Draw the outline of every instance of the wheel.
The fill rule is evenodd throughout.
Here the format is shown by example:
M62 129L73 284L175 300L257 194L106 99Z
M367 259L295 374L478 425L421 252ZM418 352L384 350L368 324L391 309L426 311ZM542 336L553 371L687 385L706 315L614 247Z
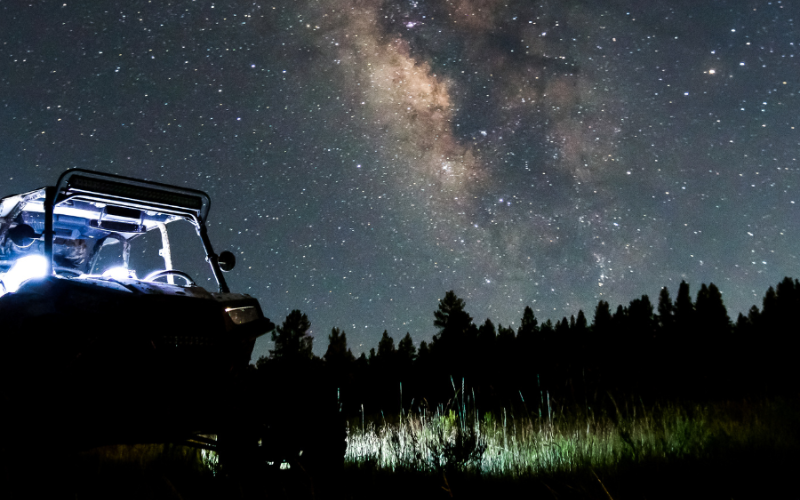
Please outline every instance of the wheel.
M317 489L329 490L335 487L343 472L346 447L346 425L342 413L334 413L330 413L324 416L320 415L326 421L316 422L317 430L313 432L305 431L309 435L301 454L296 461L313 480Z

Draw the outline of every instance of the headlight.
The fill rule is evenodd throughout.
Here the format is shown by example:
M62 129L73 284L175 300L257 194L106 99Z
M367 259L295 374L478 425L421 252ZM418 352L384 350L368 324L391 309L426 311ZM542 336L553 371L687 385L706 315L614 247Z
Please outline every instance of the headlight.
M246 307L226 308L226 312L235 325L239 325L251 322L257 320L259 316L257 308L253 306L244 306Z
M29 255L18 260L5 275L2 279L6 292L17 292L22 283L30 279L44 277L47 269L47 261L45 257L40 255Z
M114 267L107 270L101 275L104 277L111 278L115 280L130 279L137 279L135 271L121 266L117 267Z

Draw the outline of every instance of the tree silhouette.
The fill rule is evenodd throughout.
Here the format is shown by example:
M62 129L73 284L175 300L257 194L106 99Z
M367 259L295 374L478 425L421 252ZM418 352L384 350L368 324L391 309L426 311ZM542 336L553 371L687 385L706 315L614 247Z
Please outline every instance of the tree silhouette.
M580 309L570 329L570 335L571 341L575 343L576 347L576 354L573 359L573 367L575 370L574 376L580 372L582 375L595 353L591 351L589 342L590 338L590 331L588 327L587 320L583 311Z
M627 328L623 336L623 347L629 353L639 354L632 356L628 355L624 357L628 370L629 383L622 384L637 391L642 391L651 381L648 376L653 372L648 368L654 362L654 341L656 325L653 306L647 294L631 301L628 308L628 317Z
M592 335L589 343L589 347L594 353L595 358L593 364L598 368L602 368L606 362L611 352L611 347L610 343L612 338L612 317L608 301L600 300L595 309L591 329Z
M430 350L429 345L426 341L421 341L417 353L414 363L414 367L415 381L419 380L421 385L423 384L427 386L426 382L434 375L434 365Z
M378 348L376 356L376 361L384 363L391 363L394 357L396 350L394 344L394 339L388 335L388 331L385 330L378 344Z
M488 356L494 348L496 337L496 329L491 320L488 317L485 322L478 328L478 340L479 348Z
M446 293L444 298L440 300L438 309L434 313L434 326L438 328L438 333L433 336L432 349L436 350L437 345L446 350L453 348L469 339L475 329L471 316L465 310L465 302L456 296L452 290ZM478 332L474 331L474 335Z
M798 332L796 315L800 307L800 282L787 277L778 284L776 288L770 287L764 297L762 309L755 319L754 326L758 336L754 346L757 350L751 353L750 360L754 367L768 375L771 380L769 386L770 391L778 390L783 391L795 387L800 379L796 374L794 356L796 350L791 347L797 342Z
M410 369L416 357L417 350L410 336L409 332L402 338L398 344L397 352L398 362L400 369L406 372Z
M352 352L347 346L346 333L334 327L328 337L329 342L326 352L323 357L323 359L327 365L336 369L340 369L354 362L355 358Z
M653 366L650 371L654 373L653 379L653 383L662 389L670 384L671 369L674 365L674 357L670 354L674 352L675 334L675 307L672 301L669 291L667 287L662 287L660 291L659 296L655 321L656 336L653 348L654 359Z
M698 324L701 329L713 335L711 336L728 335L730 326L730 320L719 289L711 282L707 287L704 283L698 293L695 309Z
M565 344L569 334L569 323L568 318L564 317L556 323L555 328L555 332L557 336L559 348L561 344Z
M476 345L476 351L480 354L477 357L477 364L484 369L476 372L475 384L479 385L491 383L497 370L497 334L495 326L488 317L483 324L478 329Z
M689 371L693 374L694 382L700 391L704 393L711 391L717 393L723 380L721 376L731 356L730 319L722 300L721 294L715 285L712 283L707 286L703 284L698 292L695 308L695 326L692 352L690 358L693 363Z
M274 343L274 349L270 351L270 359L285 361L296 361L309 360L313 359L312 346L313 348L313 338L308 333L310 329L311 325L307 315L298 310L293 310L285 319L282 325L277 327L272 333L272 339Z
M516 335L521 339L534 338L538 330L538 321L534 314L533 310L527 305L524 310L522 319L521 320L521 324Z
M647 295L642 295L641 298L632 300L628 308L629 329L628 334L628 340L635 343L645 345L652 339L655 328L654 308Z
M334 327L328 337L328 346L323 357L325 368L326 379L330 382L334 383L339 390L340 402L348 408L358 404L355 392L356 376L363 375L357 372L356 360L352 352L347 346L346 332Z
M591 328L598 340L602 342L607 342L612 326L612 316L608 301L600 300L595 309Z
M657 320L659 328L664 332L671 331L674 319L674 307L667 287L663 287L660 292L657 310Z
M460 378L474 373L477 368L475 364L476 360L477 329L473 323L472 318L465 310L465 303L451 290L446 293L444 298L439 301L439 307L434 313L434 325L439 331L432 337L431 352L438 365L449 375Z
M689 286L685 281L681 281L674 306L674 317L677 328L685 332L692 329L692 325L694 320L694 305L691 299Z
M512 358L514 351L516 342L515 341L516 337L513 328L509 327L505 327L501 324L498 325L496 341L497 349L497 353L501 361L506 361L506 362Z
M541 357L545 352L542 345L540 335L540 331L537 320L531 307L526 306L524 310L520 325L517 331L515 351L513 361L513 365L516 369L515 378L518 380L524 380L531 369L539 369L541 366Z
M397 345L385 330L377 346L354 362L343 332L333 328L324 360L327 366L341 358L352 365L350 377L361 390L370 410L397 408L398 382L402 382L402 404L425 399L429 405L443 403L452 397L451 375L457 382L462 376L485 403L503 405L545 391L562 400L572 397L583 406L586 397L579 384L584 382L589 396L609 390L616 394L648 398L677 397L697 400L791 390L797 386L793 346L797 336L794 316L800 308L800 282L787 278L765 292L762 311L755 305L732 325L719 289L712 283L702 284L693 302L687 282L681 282L674 303L666 286L661 288L656 309L646 294L612 311L608 302L598 301L590 327L582 310L555 323L548 319L540 323L530 307L525 307L519 328L497 327L488 317L478 328L465 310L465 303L451 291L446 293L434 315L435 336L416 349L408 332ZM302 330L285 323L277 332Z
M416 358L415 363L421 371L427 369L430 363L430 357L431 355L429 346L426 341L421 341L417 354Z

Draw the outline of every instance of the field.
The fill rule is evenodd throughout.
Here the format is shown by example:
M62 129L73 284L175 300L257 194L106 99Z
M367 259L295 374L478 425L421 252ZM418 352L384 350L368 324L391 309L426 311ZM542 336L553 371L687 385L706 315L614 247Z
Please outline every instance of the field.
M545 394L531 412L521 404L512 411L480 412L469 397L455 399L450 406L375 419L356 419L350 423L345 473L331 483L319 484L296 467L281 472L278 478L255 475L229 479L220 472L213 453L183 447L158 445L116 446L95 449L60 463L53 453L29 476L4 478L31 493L47 487L70 498L356 498L477 498L524 495L548 498L717 498L762 497L786 493L790 499L800 497L800 490L794 488L799 447L797 427L800 403L797 398L728 401L704 405L675 403L649 406L633 399L618 401L608 397L610 407L574 409L560 407Z
M796 446L791 424L784 416L793 413L784 401L743 401L701 405L680 406L676 404L658 405L649 408L639 401L630 400L618 403L609 396L613 409L610 413L603 409L596 413L589 405L583 412L554 408L548 394L544 408L518 415L504 409L497 413L482 413L459 401L451 408L440 407L430 414L418 413L396 416L393 422L351 423L346 460L355 466L394 471L439 472L461 472L483 477L512 479L538 475L607 468L618 465L700 458L754 446L777 450Z
M393 422L356 423L351 430L346 458L363 482L373 478L376 487L383 486L392 498L403 498L403 493L431 498L482 498L503 492L508 495L540 493L545 498L665 498L683 497L726 498L763 496L767 492L786 492L798 463L798 400L792 399L726 401L707 405L677 403L648 406L637 400L617 401L608 395L609 408L594 409L587 404L582 410L554 406L544 394L536 409L530 412L521 404L516 412L480 413L462 400L450 408L438 408L431 416L419 413L399 417ZM416 490L422 478L427 478L427 486ZM800 497L800 491L792 491L788 497Z

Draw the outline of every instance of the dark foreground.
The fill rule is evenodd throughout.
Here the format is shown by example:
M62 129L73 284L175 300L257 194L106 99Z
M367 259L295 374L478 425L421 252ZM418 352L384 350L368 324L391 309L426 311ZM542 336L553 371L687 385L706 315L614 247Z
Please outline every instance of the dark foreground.
M598 499L737 498L800 498L799 454L793 450L774 451L759 449L742 449L719 456L633 464L620 464L609 470L586 470L518 479L492 479L444 472L436 474L378 471L367 468L347 467L341 476L320 481L310 478L301 470L282 471L278 478L256 472L235 478L213 472L198 462L195 452L182 448L166 448L155 457L134 459L120 446L81 454L66 462L56 451L41 455L24 465L6 456L1 494L2 498L155 499L208 499L231 498L254 499L303 499L332 498L359 499L439 499L456 498L471 499L510 498Z

